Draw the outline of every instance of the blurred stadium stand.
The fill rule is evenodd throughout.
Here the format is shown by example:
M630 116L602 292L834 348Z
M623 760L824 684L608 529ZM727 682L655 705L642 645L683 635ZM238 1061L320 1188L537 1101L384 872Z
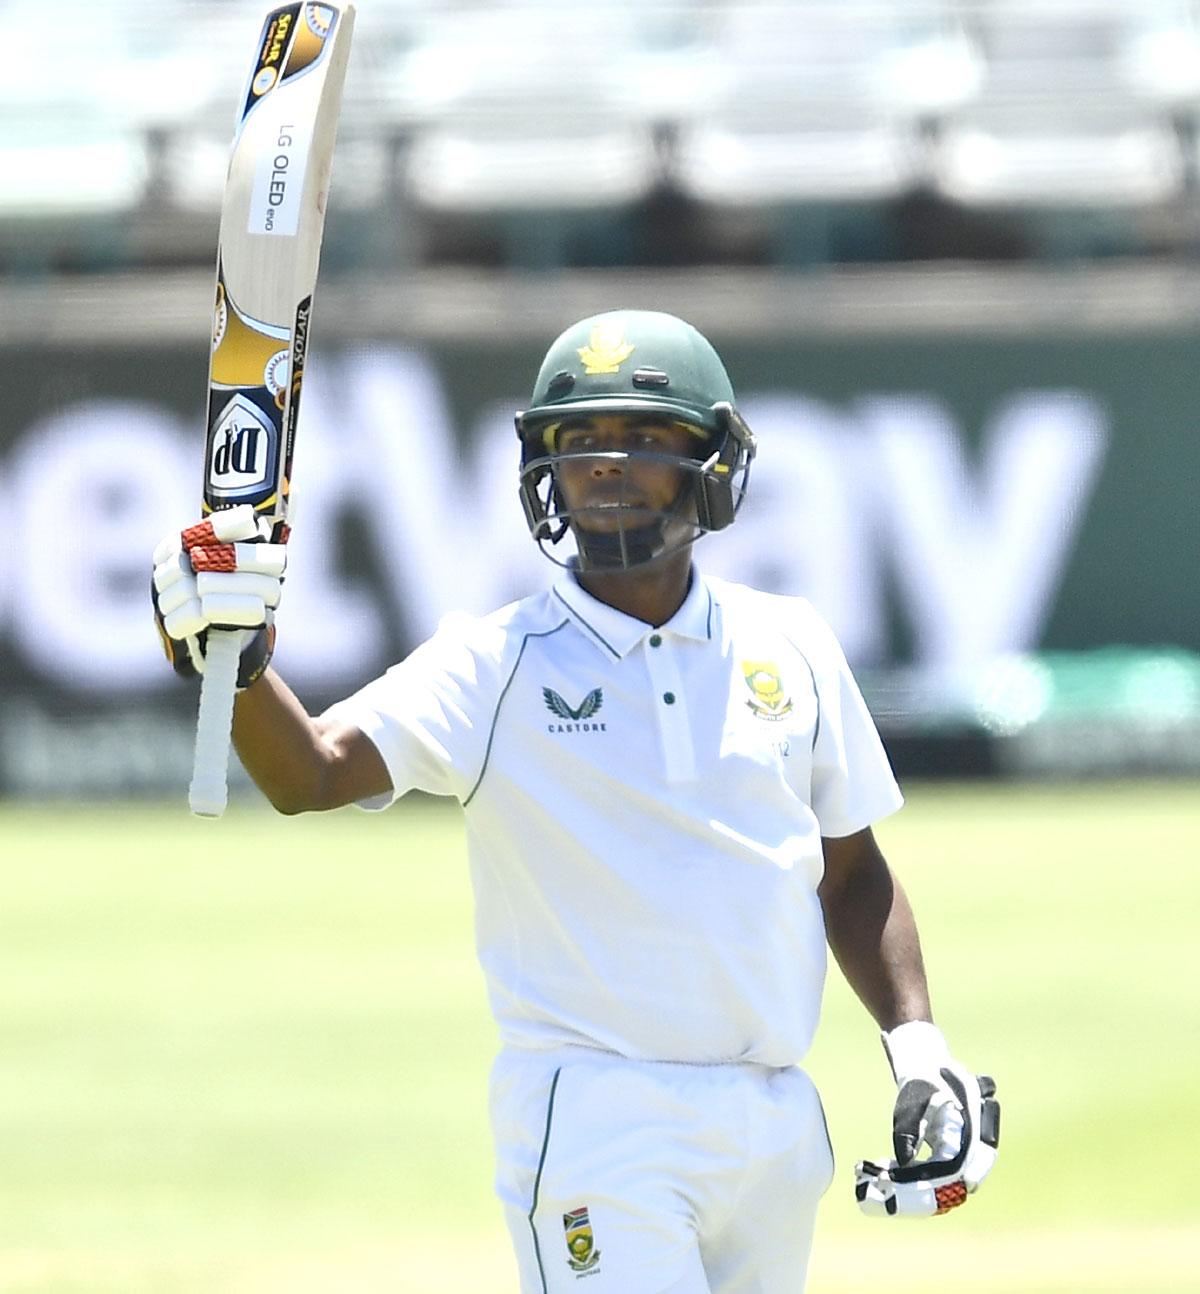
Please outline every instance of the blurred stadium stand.
M540 0L373 0L362 5L336 167L328 265L402 269L446 262L522 269L699 263L786 266L934 258L1013 259L1191 252L1200 100L1200 21L1195 3L1166 0L611 0L601 8ZM9 72L0 88L6 182L0 190L0 265L24 273L206 263L210 259L235 102L263 5L256 0L110 0L100 24L88 4L0 3Z
M719 341L764 440L750 509L734 536L703 559L729 575L812 597L837 623L901 772L1091 776L1200 770L1200 605L1195 596L1196 340L1200 338L1200 0L607 0L360 0L322 263L318 361L306 386L305 578L289 596L289 613L318 631L282 635L284 667L316 702L333 700L428 633L443 596L490 607L548 577L509 494L513 410L547 341L565 322L617 304L679 312ZM235 109L267 0L108 0L101 21L91 0L0 0L7 73L0 83L0 369L9 377L0 425L0 501L27 520L0 559L0 794L151 794L187 781L194 699L165 675L146 621L143 552L191 501L219 210ZM98 635L52 615L71 579L98 590L108 629ZM386 537L371 531L376 493L394 508ZM496 559L482 572L472 554L482 535Z

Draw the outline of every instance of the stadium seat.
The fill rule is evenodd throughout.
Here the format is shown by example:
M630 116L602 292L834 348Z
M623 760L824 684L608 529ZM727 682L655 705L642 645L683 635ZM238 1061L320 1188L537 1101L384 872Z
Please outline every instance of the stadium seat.
M1135 58L1137 42L1156 29L1173 6L1128 0L1066 0L1035 4L1027 0L990 0L973 8L974 33L986 65L978 94L945 117L939 171L941 190L950 198L968 204L1120 209L1164 202L1178 193L1183 171L1175 136L1161 100L1146 75L1147 57Z
M783 4L756 1L725 5L714 38L721 55L722 73L705 109L683 125L677 155L677 179L685 192L716 207L775 209L777 259L797 264L836 256L834 228L853 218L864 230L870 218L866 207L903 193L921 181L926 169L921 123L929 114L969 93L976 77L972 50L943 5L930 3L867 4L854 0L838 5L809 3Z
M606 231L594 221L595 213L628 207L647 193L655 176L655 151L647 128L623 111L611 71L628 37L633 8L615 4L598 24L589 10L536 2L497 5L431 23L423 41L406 56L390 104L394 117L412 130L405 171L410 199L435 223L443 213L467 217L494 215L493 228L511 262L529 268L551 268L562 261L565 246L582 222L593 227L584 237L604 239Z
M8 109L5 113L6 133L0 145L0 165L6 178L0 189L0 261L22 272L54 267L81 270L105 269L124 261L129 253L128 218L140 202L150 173L145 141L119 121L106 120L100 113L81 114L76 105L67 105L52 113L43 105L36 112L20 116Z
M877 5L853 0L840 5L753 3L728 5L715 36L725 70L710 110L697 121L692 140L685 145L691 179L716 193L723 183L725 165L735 166L729 197L746 184L749 195L824 196L835 190L850 196L893 189L905 179L912 165L907 143L915 117L930 110L930 84L941 94L963 94L962 69L970 50L943 21L941 6L924 4ZM706 164L717 173L705 181ZM845 150L845 161L837 163L838 148ZM807 157L806 138L812 139L812 154ZM923 76L911 75L919 62Z
M500 210L538 206L580 209L626 204L645 194L653 173L654 151L646 132L621 125L549 131L543 119L537 134L531 133L533 122L521 131L519 121L494 130L436 129L423 134L414 144L409 159L409 179L415 199L431 207L465 211Z
M1116 100L1088 111L1077 102L996 108L983 101L948 127L941 147L940 186L945 195L959 202L978 205L1052 206L1118 208L1158 204L1178 195L1183 177L1182 160L1174 133L1139 103Z
M746 129L721 118L699 125L684 135L679 149L677 176L686 191L708 202L741 206L775 202L873 198L895 194L914 180L919 172L920 154L916 137L909 124L888 112L846 106L820 105L807 122L794 119L788 128Z
M0 162L5 178L0 188L0 217L36 219L66 216L100 216L132 210L141 197L147 174L146 151L141 139L119 122L108 121L94 113L85 116L72 104L53 115L42 109L21 121L6 113L6 131L0 146Z

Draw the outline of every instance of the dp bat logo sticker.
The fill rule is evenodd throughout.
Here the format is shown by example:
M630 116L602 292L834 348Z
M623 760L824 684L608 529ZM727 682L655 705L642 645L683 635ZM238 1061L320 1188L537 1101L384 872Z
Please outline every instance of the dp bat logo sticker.
M277 432L270 419L253 401L239 393L229 400L219 417L210 437L211 449L207 484L212 494L223 499L242 498L260 493L269 484L273 445Z

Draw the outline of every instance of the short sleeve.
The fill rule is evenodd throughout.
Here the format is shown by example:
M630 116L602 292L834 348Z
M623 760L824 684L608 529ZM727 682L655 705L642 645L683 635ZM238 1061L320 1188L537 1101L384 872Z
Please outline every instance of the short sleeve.
M812 806L823 836L837 838L857 833L900 808L904 801L873 720L834 634L814 613L812 665L818 694L818 713L811 782Z
M481 716L487 713L486 678L489 672L467 639L460 620L444 622L435 635L379 678L328 709L322 717L357 725L377 747L390 775L392 793L359 803L367 810L382 810L411 789L462 799L468 794L481 763L487 735Z

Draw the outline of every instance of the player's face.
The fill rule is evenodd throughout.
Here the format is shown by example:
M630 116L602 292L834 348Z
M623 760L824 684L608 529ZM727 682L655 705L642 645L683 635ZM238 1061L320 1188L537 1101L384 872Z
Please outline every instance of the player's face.
M697 444L695 435L679 424L636 415L607 415L572 421L559 429L555 448L561 456L556 467L557 484L576 523L585 529L603 533L650 523L675 506L684 473L668 459L691 456ZM632 457L600 457L615 452Z

